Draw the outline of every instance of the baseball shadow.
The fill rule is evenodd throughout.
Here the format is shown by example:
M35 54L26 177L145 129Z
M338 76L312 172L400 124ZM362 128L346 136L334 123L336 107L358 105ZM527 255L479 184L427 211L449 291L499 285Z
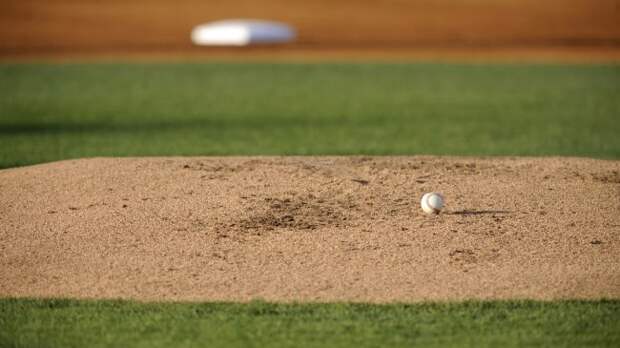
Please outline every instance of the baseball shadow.
M467 209L463 210L456 211L450 212L446 214L453 215L469 216L484 215L489 215L506 214L510 214L514 213L512 211L500 210L474 210Z

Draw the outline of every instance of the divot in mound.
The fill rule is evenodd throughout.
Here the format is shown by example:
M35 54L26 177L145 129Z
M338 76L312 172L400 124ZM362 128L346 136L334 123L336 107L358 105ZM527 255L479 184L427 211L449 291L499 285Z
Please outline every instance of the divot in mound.
M230 226L238 230L251 232L255 232L263 230L270 231L278 229L287 229L303 231L313 230L326 227L337 228L346 227L350 218L350 214L348 210L354 205L350 202L338 201L332 201L322 198L317 197L312 194L307 194L302 196L293 196L290 198L277 198L267 197L261 202L260 200L248 208L249 216L231 224Z

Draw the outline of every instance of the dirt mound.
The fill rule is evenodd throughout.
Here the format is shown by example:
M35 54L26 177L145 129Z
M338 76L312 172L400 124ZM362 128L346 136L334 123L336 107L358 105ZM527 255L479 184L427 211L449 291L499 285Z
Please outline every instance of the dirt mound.
M349 157L141 158L75 160L0 171L0 296L72 297L85 298L129 298L145 300L248 300L257 298L282 301L369 301L373 302L468 299L525 298L542 299L620 297L620 161L567 158ZM424 215L419 207L420 196L427 191L441 191L448 201L445 211L437 216Z

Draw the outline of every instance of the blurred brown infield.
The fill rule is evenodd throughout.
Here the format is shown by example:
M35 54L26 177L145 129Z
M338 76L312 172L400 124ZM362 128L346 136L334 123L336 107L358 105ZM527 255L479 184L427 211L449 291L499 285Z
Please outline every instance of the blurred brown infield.
M577 158L436 157L199 157L99 158L66 161L0 170L0 241L0 297L105 299L118 298L145 301L250 301L256 299L278 302L355 302L374 303L514 299L546 300L620 298L620 161ZM438 215L425 215L418 206L421 195L434 190L446 196L446 208Z
M87 0L78 2L66 0L53 1L23 0L0 2L0 20L4 24L0 34L0 60L80 60L101 59L124 60L128 59L149 60L259 59L278 60L463 60L606 62L620 60L620 13L615 0L552 0L543 2L532 0L477 1L455 0L436 2L421 0L399 1L375 0L341 1L269 0L260 2L242 1L217 2L190 0L174 3L162 0L141 0L128 2ZM290 24L297 29L299 39L292 45L233 48L194 47L189 38L192 27L201 23L227 18L258 18L279 20Z

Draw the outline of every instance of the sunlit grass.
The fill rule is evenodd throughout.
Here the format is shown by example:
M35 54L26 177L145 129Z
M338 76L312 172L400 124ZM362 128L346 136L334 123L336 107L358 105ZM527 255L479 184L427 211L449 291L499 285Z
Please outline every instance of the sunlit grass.
M54 65L34 64L0 65L0 168L71 158L102 156L188 155L318 155L348 154L535 155L586 156L608 158L620 158L620 66L498 65L392 64L137 64L84 64Z

